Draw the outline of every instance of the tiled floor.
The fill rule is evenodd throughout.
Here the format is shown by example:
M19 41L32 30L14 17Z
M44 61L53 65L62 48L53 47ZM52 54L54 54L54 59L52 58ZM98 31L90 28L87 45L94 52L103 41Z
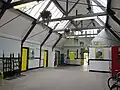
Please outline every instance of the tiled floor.
M19 78L13 80L5 81L5 85L4 86L0 86L0 90L109 90L107 86L107 80L109 76L109 74L103 73L96 73L85 71L83 71L81 66L72 66L68 67L62 66L64 67L61 67L53 69L39 69L27 72L26 75L26 76Z

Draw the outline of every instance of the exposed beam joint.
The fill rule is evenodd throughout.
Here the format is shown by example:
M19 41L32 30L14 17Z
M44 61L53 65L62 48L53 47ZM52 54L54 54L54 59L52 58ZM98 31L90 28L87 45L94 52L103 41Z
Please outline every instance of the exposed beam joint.
M77 1L68 12L68 14L72 11L79 2L81 0L77 0Z
M56 21L69 20L80 18L90 17L97 16L103 16L108 14L105 12L101 12L103 13L93 13L81 15L74 16L70 16L59 18L47 20L43 21L46 22L52 22ZM37 23L43 22L41 21Z
M86 27L80 28L82 27L76 28L72 28L69 30L73 31L77 31L84 30L97 29L104 29L105 27L106 26L102 26L98 27ZM58 29L60 30L56 30L53 32L64 31L65 31L65 29Z
M61 33L58 39L53 46L52 49L53 50L61 39L62 37Z

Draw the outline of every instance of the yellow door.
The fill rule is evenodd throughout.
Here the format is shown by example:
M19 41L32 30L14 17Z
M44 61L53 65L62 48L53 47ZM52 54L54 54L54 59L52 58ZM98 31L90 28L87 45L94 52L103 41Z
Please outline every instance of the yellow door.
M44 51L44 69L46 67L47 55L47 51Z
M22 67L21 65L21 71L23 71L27 70L27 54L28 56L27 52L28 54L28 49L26 48L22 48L22 65L21 63Z

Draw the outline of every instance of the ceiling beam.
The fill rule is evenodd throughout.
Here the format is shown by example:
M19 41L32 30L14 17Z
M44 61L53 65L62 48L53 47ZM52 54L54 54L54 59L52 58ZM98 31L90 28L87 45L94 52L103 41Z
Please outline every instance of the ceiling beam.
M70 16L59 18L52 19L48 20L43 21L45 22L52 22L56 21L69 20L80 18L90 17L97 16L103 16L108 14L105 12L101 12L103 13L93 13L81 15L74 16ZM43 22L41 21L37 22L39 23Z
M86 27L80 28L82 27L76 28L72 28L69 30L73 31L77 31L84 30L97 29L104 29L105 27L106 26L102 26L98 27ZM52 32L64 31L66 30L64 29L58 29L60 30L55 30Z

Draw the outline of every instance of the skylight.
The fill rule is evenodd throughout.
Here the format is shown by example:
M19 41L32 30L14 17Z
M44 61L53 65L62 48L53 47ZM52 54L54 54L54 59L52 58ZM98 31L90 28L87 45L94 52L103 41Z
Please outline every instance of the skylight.
M100 13L100 12L104 12L100 7L97 6L92 6L92 8L94 13ZM98 16L103 22L106 23L106 18L108 17L105 15L105 16ZM95 19L102 26L104 25L98 19ZM92 5L98 5L94 1L92 1ZM103 2L102 1L104 1L104 0L100 0L100 1L98 0L102 4ZM104 2L104 4L108 2ZM106 0L105 0L106 1Z
M63 17L63 13L59 10L53 2L51 2L51 3L47 9L49 11L53 14L52 15L51 19L59 18ZM48 26L52 28L53 29L64 29L67 24L68 24L69 20L64 21L66 20L62 21L60 21L50 22Z
M20 5L13 8L16 8L20 10L33 17L37 19L39 16L41 11L42 12L43 11L50 1L51 0L43 0L45 1L41 1L34 3L36 2L31 2L31 4Z
M105 7L107 7L107 0L96 0L99 2Z
M36 1L20 5L13 7L16 9L18 9L31 16L36 19L37 19L42 11L46 9L46 10L51 12L52 14L51 20L52 19L59 18L63 17L63 13L58 9L54 3L49 0L46 0L42 1L36 2L38 1ZM49 22L49 24L47 25L53 29L62 29L66 28L68 23L69 23L69 20L66 20L62 21ZM40 22L42 19L43 18L40 18ZM13 0L14 3L16 0Z

